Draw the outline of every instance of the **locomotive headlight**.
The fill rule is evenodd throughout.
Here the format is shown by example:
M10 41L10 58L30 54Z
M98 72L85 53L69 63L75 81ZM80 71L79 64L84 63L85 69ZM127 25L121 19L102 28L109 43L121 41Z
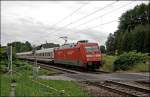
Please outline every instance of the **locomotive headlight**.
M100 57L101 55L100 54L96 54L96 57Z
M98 54L93 54L95 55L86 55L87 58L92 57L100 57L102 55Z

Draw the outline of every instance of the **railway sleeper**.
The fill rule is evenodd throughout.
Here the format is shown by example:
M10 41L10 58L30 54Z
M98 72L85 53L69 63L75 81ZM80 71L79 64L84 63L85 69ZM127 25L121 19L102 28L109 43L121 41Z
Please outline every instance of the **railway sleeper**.
M86 81L85 83L89 84L100 87L101 88L105 89L112 92L122 95L125 97L147 97L147 94L146 96L144 95L138 95L126 92L119 89L113 88L111 86L107 85L108 86L104 85L104 82L99 83L101 82L88 82Z
M112 81L107 81L105 82L110 83L123 86L128 88L135 89L135 90L147 93L150 93L150 89L143 88L132 85L131 85L124 83Z

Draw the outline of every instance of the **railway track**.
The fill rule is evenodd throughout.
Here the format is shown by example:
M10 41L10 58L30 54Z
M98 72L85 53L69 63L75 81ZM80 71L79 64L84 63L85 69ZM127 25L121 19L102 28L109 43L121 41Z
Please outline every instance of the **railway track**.
M98 86L96 87L102 88L109 91L116 93L123 96L124 97L150 97L150 91L149 93L150 90L144 89L140 87L137 87L122 83L111 81L97 82L91 82L87 81L84 83L91 85Z
M50 65L41 63L37 63L37 66L38 64L41 68L49 70L50 69L52 69L60 72L63 73L77 74L79 73L79 72L67 69L63 68ZM35 62L30 62L33 63Z
M150 80L148 81L136 81L137 83L142 84L149 85L150 87Z
M61 71L73 74L85 73L94 74L98 74L107 73L111 73L109 72L97 70L94 71L88 70L81 68L77 67L79 68L75 67L68 67L63 65L57 64L47 63L41 62L36 63L41 66L41 67L45 69L49 69L49 68ZM34 64L34 62L30 60L29 62L33 64Z

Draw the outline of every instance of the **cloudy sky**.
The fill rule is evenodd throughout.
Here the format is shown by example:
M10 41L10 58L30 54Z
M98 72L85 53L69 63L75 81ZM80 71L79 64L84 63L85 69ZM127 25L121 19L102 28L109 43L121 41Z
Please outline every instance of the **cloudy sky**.
M109 33L113 33L116 29L117 30L119 18L121 15L123 13L130 9L134 8L135 6L140 4L143 3L148 3L148 1L1 1L1 41L2 45L6 45L9 42L17 41L21 41L23 42L28 41L34 44L38 45L47 42L45 41L50 42L62 44L64 43L63 39L62 39L58 37L67 36L68 38L68 42L75 42L79 40L88 40L92 42L96 42L100 44L105 44L105 42Z

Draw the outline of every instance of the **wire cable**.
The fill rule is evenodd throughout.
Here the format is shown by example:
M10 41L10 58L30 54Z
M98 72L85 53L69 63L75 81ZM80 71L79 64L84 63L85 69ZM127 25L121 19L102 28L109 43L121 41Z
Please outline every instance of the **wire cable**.
M70 14L63 18L63 19L52 25L52 27L56 25L57 25L65 20L77 12L88 4L90 3L87 3L80 6L80 7L75 10Z
M108 24L118 21L120 20L111 20L113 21L109 21L105 23L96 25L92 27L91 27L87 29L92 29L98 27L98 26L102 26Z
M113 12L112 11L116 12L117 9L120 9L127 6L133 3L133 1L130 2L129 3L125 4L123 6L121 6L119 8L114 9L103 14L103 15L100 15L100 16L91 19L88 21L78 25L78 26L84 25L84 24L87 24L87 23L92 22L97 19L104 16L107 15ZM114 10L115 10L115 11Z
M98 12L108 7L109 7L117 2L118 2L118 0L116 1L111 3L107 5L102 8L98 9L91 13L89 13L89 14L78 19L64 26L63 27L71 25L80 21Z
M65 25L65 26L62 27L57 29L56 31L61 29L67 26L69 26L82 20L100 11L108 7L109 7L114 4L118 2L120 0L117 0L107 5L102 8L96 10L90 13L89 14L82 17L70 23ZM54 32L55 32L55 31L54 30ZM53 32L52 31L52 33L53 33Z

